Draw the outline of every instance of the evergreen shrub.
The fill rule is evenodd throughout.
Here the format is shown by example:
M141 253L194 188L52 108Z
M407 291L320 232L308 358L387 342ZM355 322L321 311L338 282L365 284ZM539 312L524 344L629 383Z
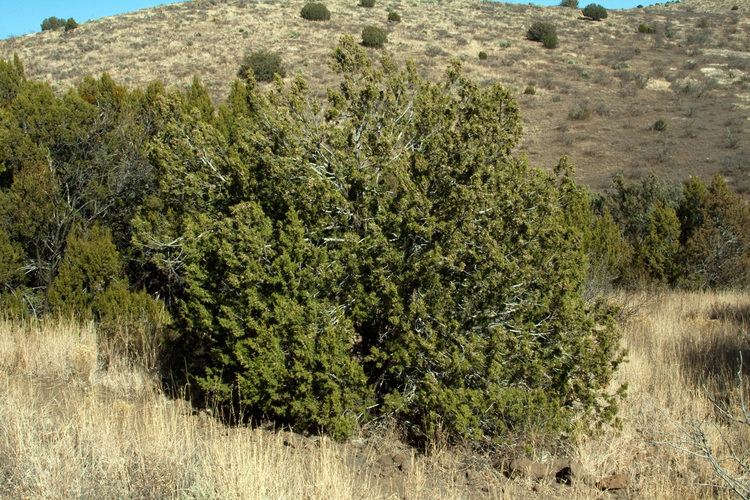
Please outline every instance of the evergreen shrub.
M604 19L608 17L608 13L606 9L602 5L592 3L583 8L582 12L585 17L592 20L597 21Z
M367 26L363 28L362 35L362 43L365 47L378 48L382 48L387 40L387 33L381 28L374 26Z
M541 21L537 21L532 24L527 33L527 39L535 41L541 42L545 48L552 49L556 48L558 45L558 38L555 25L549 22Z
M276 74L283 78L286 76L286 71L282 62L281 56L279 54L267 51L256 51L245 56L238 72L239 77L246 80L249 79L252 74L256 81L263 82L272 82Z
M315 21L319 21L330 20L331 15L325 4L321 3L309 3L304 5L300 13L301 17L307 20Z

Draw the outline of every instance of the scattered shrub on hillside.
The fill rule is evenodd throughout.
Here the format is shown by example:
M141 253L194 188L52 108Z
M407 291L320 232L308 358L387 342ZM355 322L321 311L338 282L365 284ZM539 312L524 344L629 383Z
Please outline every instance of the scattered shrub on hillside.
M386 31L378 27L369 25L363 28L362 35L362 43L365 47L378 48L382 48L387 40L387 36Z
M488 59L488 54L484 51L480 51L478 54L478 58L483 61Z
M642 23L638 25L638 32L644 34L652 34L656 32L656 29L651 25L650 25Z
M562 7L577 9L579 4L578 0L561 0L560 4L558 4Z
M283 78L286 76L286 71L283 65L281 57L279 54L267 51L257 51L245 56L238 72L239 77L246 80L249 79L251 74L257 81L264 82L272 82L276 74Z
M578 121L587 120L591 115L591 109L590 104L586 101L578 101L573 105L569 111L568 115L569 119L574 120L580 120Z
M68 18L65 22L64 29L65 27L65 32L68 32L73 30L77 28L78 27L78 23L72 18Z
M732 11L736 11L740 9L739 8L737 5L733 5L731 8Z
M373 8L375 4L375 0L359 0L359 5L360 7Z
M525 88L523 93L526 95L535 95L536 93L536 87L532 84L528 84Z
M52 16L43 20L41 24L41 30L44 31L55 30L64 27L66 23L66 20L62 18L58 18L54 16Z
M606 9L602 5L592 3L586 6L582 11L583 15L587 18L596 21L604 19L608 17L608 13Z
M66 32L73 30L78 27L78 23L72 18L65 19L52 16L43 20L41 26L42 31L56 30L57 29L64 28Z
M558 38L555 25L549 22L537 21L532 24L527 33L527 39L535 41L541 42L545 48L552 49L556 48L558 45Z
M388 22L397 23L401 22L401 18L400 14L394 11L390 11L388 12L388 16L387 18Z
M321 3L309 3L304 5L300 13L301 17L307 20L318 21L326 20L330 20L331 15L325 4Z
M655 131L659 131L660 132L666 130L667 126L667 122L663 119L661 118L659 119L658 119L652 124L651 129Z

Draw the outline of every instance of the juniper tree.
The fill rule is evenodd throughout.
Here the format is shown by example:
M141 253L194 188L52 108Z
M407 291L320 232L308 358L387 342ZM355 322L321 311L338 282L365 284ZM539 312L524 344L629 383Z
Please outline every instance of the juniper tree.
M502 441L508 433L540 428L553 434L572 427L578 416L591 423L611 418L616 398L606 388L621 357L608 308L586 303L581 296L586 263L574 228L567 222L556 180L511 154L521 135L521 117L510 92L497 84L484 89L463 75L458 64L453 64L440 84L422 79L411 64L402 69L387 54L374 63L351 37L344 37L331 61L343 81L321 105L299 78L266 91L238 81L213 121L187 110L174 114L152 144L152 158L160 182L135 219L135 242L152 267L169 280L162 292L170 296L181 337L175 342L192 379L206 396L227 407L242 408L245 416L346 435L358 420L386 415L395 417L415 441L468 439L476 443Z

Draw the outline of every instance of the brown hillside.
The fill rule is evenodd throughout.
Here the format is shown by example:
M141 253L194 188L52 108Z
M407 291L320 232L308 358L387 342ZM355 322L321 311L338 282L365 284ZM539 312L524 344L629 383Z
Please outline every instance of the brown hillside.
M720 172L739 191L750 194L750 1L689 0L685 3L613 12L601 23L583 20L579 10L556 7L545 8L464 0L437 3L417 0L378 1L373 9L358 7L356 0L328 0L332 18L326 22L308 22L298 16L304 1L255 2L239 0L212 0L169 5L86 23L70 33L46 32L0 41L0 57L9 58L16 52L24 62L29 76L48 81L60 89L73 85L84 75L108 72L117 80L137 87L157 78L174 85L187 85L194 74L206 82L217 101L224 97L245 52L261 49L279 51L290 75L301 72L319 92L336 81L324 62L338 38L347 32L358 37L366 23L382 26L390 32L386 48L401 59L412 59L431 77L440 78L450 58L461 58L469 72L482 82L499 81L517 91L527 125L523 149L534 164L551 168L562 154L569 154L577 165L580 178L598 189L605 188L616 171L634 179L651 171L677 180L693 174L706 178ZM550 51L524 37L529 25L540 18L556 24L560 40L559 48ZM403 22L389 25L386 20L388 10L400 12ZM640 23L655 28L652 34L638 33ZM653 130L655 121L664 120L665 130ZM478 58L480 50L489 54L485 61Z

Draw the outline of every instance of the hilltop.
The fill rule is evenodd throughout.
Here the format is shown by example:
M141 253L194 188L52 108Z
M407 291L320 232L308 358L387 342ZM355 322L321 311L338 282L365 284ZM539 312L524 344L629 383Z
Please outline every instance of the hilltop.
M76 84L84 75L108 72L117 82L140 87L156 79L183 88L196 76L205 82L217 102L224 98L245 53L260 49L280 52L289 75L302 74L320 95L336 81L325 60L342 34L360 35L363 25L374 24L388 29L386 49L402 61L412 59L427 76L439 80L451 58L461 58L469 75L485 83L498 81L515 91L526 123L522 149L534 165L551 168L564 153L570 155L578 168L578 177L596 189L606 188L615 172L632 179L653 172L679 181L692 174L707 179L720 172L738 192L750 192L748 115L750 111L750 2L699 1L611 12L607 19L595 23L582 18L580 10L462 0L438 3L420 1L378 2L374 8L360 8L355 1L330 0L327 4L332 14L330 22L309 22L298 16L303 1L252 2L244 0L210 0L168 5L89 22L70 32L45 32L0 41L0 58L21 57L29 77L48 81L61 90ZM540 18L556 24L560 46L553 51L525 39L529 25ZM403 21L396 24L385 21L389 10L399 12ZM640 24L653 28L654 33L639 33ZM664 130L654 130L656 121L663 120ZM479 51L487 52L487 60L479 60Z

